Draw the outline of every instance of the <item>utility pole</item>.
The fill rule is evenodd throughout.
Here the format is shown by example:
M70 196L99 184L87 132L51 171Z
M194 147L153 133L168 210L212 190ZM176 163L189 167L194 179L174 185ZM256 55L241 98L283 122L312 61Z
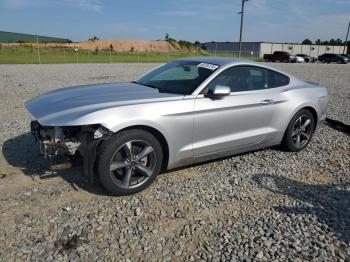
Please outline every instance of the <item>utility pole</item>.
M346 38L345 40L343 53L345 54L345 50L347 50L348 53L348 51L346 47L350 45L347 43L349 34L350 26L350 22L349 22L347 31Z
M112 59L111 55L113 54L111 54L112 50L111 51L112 47L110 40L109 41L109 63L111 64Z
M240 32L239 45L239 49L238 58L242 57L241 56L242 46L242 38L243 24L244 10L244 6L245 2L249 1L247 0L241 0L241 12L237 13L241 15Z
M41 64L41 57L40 52L39 41L38 36L36 36L37 44L38 59L39 64Z

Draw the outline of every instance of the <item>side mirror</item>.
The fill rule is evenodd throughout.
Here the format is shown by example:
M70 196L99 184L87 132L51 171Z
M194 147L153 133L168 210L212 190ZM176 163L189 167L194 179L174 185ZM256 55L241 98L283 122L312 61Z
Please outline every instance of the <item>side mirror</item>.
M215 87L211 88L210 87L206 96L209 97L220 97L229 96L231 92L231 91L230 87L221 85L216 85Z

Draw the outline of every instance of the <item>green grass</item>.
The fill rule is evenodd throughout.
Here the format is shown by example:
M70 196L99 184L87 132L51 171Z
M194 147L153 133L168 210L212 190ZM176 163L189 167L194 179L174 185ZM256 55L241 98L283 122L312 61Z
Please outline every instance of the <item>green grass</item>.
M134 52L111 52L111 57L109 50L100 50L96 53L90 50L80 49L77 53L73 48L55 47L40 47L40 62L43 64L66 63L126 63L124 62L133 63L152 63L165 62L183 57L194 56L214 56L214 54L205 52L171 52L167 53L147 52L142 53ZM0 64L39 64L39 59L37 47L33 46L0 46ZM221 53L216 56L225 57L236 57L232 54L228 53ZM259 58L253 57L248 57L249 59L259 61Z

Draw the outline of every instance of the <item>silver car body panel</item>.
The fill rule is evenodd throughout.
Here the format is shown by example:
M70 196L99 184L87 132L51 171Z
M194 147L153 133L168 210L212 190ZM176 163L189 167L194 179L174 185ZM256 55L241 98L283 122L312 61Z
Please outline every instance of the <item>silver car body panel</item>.
M305 107L313 108L317 114L318 128L325 119L327 110L327 91L325 87L304 81L261 63L224 58L183 58L189 60L215 64L221 66L190 95L183 95L160 93L155 89L131 83L107 84L99 84L59 89L42 95L27 102L26 107L37 120L44 126L74 126L100 124L113 132L134 126L145 126L158 130L167 141L169 149L169 158L168 165L169 169L200 161L275 145L280 143L289 122L296 112ZM263 90L236 92L219 99L205 97L201 92L212 80L225 70L231 67L241 65L258 66L279 72L290 77L289 85L281 87Z

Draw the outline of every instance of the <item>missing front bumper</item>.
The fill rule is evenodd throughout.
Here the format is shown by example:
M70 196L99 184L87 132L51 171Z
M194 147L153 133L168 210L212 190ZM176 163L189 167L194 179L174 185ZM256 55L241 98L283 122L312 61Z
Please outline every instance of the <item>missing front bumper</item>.
M47 158L51 160L60 159L58 166L57 162L52 166L51 170L60 170L69 168L71 165L66 161L79 152L83 159L82 170L83 168L82 176L84 180L90 184L94 184L95 180L95 176L94 167L95 165L97 148L101 142L109 138L113 133L101 126L64 127L49 127L43 126L37 121L31 121L31 133L39 143L42 154Z

